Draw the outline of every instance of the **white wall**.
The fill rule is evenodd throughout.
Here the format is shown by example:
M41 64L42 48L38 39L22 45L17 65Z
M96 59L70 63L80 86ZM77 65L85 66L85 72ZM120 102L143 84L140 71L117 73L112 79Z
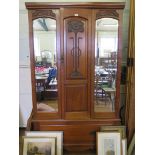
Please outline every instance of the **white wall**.
M54 0L19 0L19 71L20 85L19 98L20 117L19 115L20 122L19 126L22 127L26 127L27 121L31 112L32 108L31 84L30 67L29 47L29 41L28 22L28 13L25 7L25 2L71 2L123 2L126 0ZM125 9L124 12L123 31L123 60L125 64L126 62L126 58L128 34L128 27L129 7L129 0L127 0L127 4Z
M32 108L32 97L31 84L30 64L29 43L29 37L28 22L28 18L27 11L25 10L20 10L19 15L19 81L20 79L19 84L19 126L22 127L26 127L28 118L29 118Z

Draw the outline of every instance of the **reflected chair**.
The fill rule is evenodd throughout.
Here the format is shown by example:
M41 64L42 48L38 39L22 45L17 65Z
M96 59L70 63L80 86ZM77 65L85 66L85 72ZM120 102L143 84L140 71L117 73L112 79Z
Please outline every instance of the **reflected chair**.
M36 79L36 87L37 101L45 100L44 99L45 85L45 79Z
M53 100L57 99L58 95L57 81L55 77L55 80L51 79L51 81L46 83L45 89L44 96L46 100L51 100L55 99Z
M105 91L104 88L104 83L102 77L99 76L101 75L95 75L95 80L94 93L97 105L98 103L99 105L99 101L103 100L102 101L104 100L105 102L105 106L107 103L107 99L111 99L110 94ZM108 86L106 85L105 85L106 87Z
M102 80L100 76L99 75L95 75L95 79L94 92L95 97L97 105L98 103L100 102L98 102L100 98L103 99L104 93L104 92L100 85L102 84Z
M104 94L105 102L105 106L107 103L108 98L110 102L111 100L111 94L105 91L103 87L102 88Z

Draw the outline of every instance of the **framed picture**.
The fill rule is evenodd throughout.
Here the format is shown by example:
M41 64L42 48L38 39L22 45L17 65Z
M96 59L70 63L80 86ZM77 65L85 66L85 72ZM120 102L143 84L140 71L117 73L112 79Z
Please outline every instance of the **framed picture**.
M107 132L119 132L121 134L121 138L124 139L126 138L126 126L101 126L100 131Z
M116 132L109 133L107 132L97 132L97 155L121 155L121 138L120 133Z
M55 155L55 138L39 137L22 137L24 138L23 147L23 155Z
M122 155L127 155L127 139L122 139Z
M25 134L26 136L37 137L51 137L56 138L56 155L62 155L63 153L63 132L61 131L26 131Z

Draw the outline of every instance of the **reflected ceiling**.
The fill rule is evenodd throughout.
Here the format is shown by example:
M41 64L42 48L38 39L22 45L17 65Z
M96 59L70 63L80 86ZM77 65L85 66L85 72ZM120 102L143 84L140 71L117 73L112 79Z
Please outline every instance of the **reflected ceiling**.
M111 18L102 18L97 20L96 21L96 30L104 30L109 31L107 30L112 31L117 31L118 29L118 20Z
M33 29L36 31L49 31L56 30L56 20L49 18L39 18L33 21L36 21L34 22L33 23Z

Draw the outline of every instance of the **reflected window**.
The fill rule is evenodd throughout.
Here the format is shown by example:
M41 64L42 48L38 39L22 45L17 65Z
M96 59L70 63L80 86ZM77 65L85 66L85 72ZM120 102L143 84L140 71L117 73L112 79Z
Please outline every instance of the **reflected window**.
M103 52L101 52L101 56L105 57L103 56L106 56L103 54L107 52L105 51L109 52L107 51L112 51L110 52L118 50L117 49L117 38L115 37L108 38L104 37L102 38L101 39L101 48Z

